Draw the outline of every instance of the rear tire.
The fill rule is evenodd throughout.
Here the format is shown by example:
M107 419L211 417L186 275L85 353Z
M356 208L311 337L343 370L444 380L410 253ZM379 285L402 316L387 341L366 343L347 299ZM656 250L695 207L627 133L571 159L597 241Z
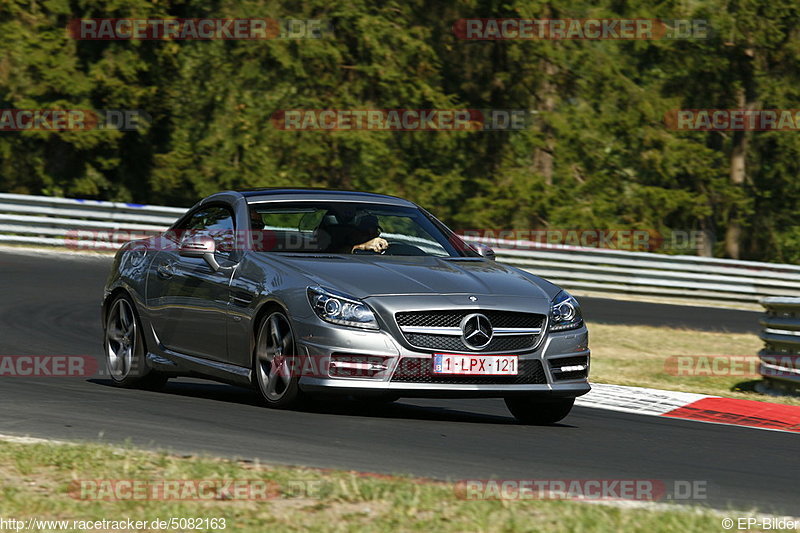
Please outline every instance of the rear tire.
M113 383L118 386L128 388L158 389L164 386L168 378L147 366L146 357L147 352L142 333L141 323L133 301L127 295L121 294L110 303L106 318L104 348L108 371Z
M505 402L509 410L512 414L521 424L534 425L549 425L557 423L566 417L570 412L573 406L575 398L541 399L522 396L524 397L509 397L505 398Z
M278 409L287 409L298 406L304 398L299 386L299 377L291 370L295 367L292 360L297 354L295 339L291 325L285 314L280 311L274 311L265 315L260 322L257 330L254 353L254 368L255 384L263 400L268 407Z

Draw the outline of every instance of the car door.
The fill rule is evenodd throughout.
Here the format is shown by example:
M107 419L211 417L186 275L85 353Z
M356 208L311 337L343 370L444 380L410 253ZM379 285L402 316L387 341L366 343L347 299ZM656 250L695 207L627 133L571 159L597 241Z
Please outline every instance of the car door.
M227 360L227 316L230 297L230 282L235 266L232 256L231 243L236 230L232 209L225 205L201 206L182 220L169 236L174 245L158 252L148 272L147 289L147 304L150 310L156 335L161 343L171 351L217 361ZM215 254L217 261L222 268L215 272L203 258L182 257L178 252L182 239L206 234L215 240L217 250Z

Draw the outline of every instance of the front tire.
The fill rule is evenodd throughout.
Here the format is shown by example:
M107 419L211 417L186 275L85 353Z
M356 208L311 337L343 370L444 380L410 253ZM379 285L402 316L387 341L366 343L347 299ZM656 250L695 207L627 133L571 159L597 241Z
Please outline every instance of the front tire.
M146 362L146 356L147 352L143 338L140 322L132 300L126 295L119 295L111 302L106 318L104 348L107 366L110 376L114 384L120 387L157 389L163 386L168 378L149 368Z
M299 386L299 377L292 371L296 349L296 344L291 324L285 314L279 311L274 311L264 316L259 325L257 331L254 354L254 372L256 385L266 405L271 408L280 409L287 409L297 406L303 398Z
M505 402L510 412L520 423L530 425L549 425L557 423L566 417L570 412L573 406L575 398L541 399L524 397L509 397L505 398Z

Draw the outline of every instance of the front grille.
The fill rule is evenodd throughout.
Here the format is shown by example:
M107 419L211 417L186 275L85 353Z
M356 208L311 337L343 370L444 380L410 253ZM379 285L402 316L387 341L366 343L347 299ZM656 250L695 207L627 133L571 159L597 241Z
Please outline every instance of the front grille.
M539 314L508 311L469 309L457 311L447 310L402 312L396 313L395 317L397 324L401 329L407 327L458 328L465 316L475 313L481 313L489 319L493 328L544 328L546 316ZM448 335L435 333L403 332L405 338L409 344L415 347L433 351L464 352L475 352L475 350L464 344L459 335ZM533 349L543 333L533 335L529 334L494 336L489 344L479 351L488 353L520 351Z
M589 366L589 360L588 356L575 356L571 357L555 358L547 360L554 380L560 380L583 379L588 376ZM573 366L576 365L586 365L585 370L573 370L564 372L559 369L564 366Z
M405 336L409 343L417 347L439 351L468 352L473 352L475 351L465 345L459 336L442 335L411 333L406 333ZM521 336L512 336L494 337L491 341L481 352L492 353L496 352L519 351L529 349L535 345L538 336L534 335L525 335Z
M519 360L519 373L514 376L508 376L440 375L432 373L432 360L427 358L404 358L401 362L392 378L392 382L413 383L456 384L476 385L481 384L506 384L510 385L529 384L546 384L547 382L543 367L539 360Z
M486 316L491 322L493 327L512 328L535 328L542 327L544 316L539 314L518 312L472 309L455 311L447 310L431 311L398 312L395 316L398 326L403 327L407 326L422 327L459 327L462 319L469 314L480 313Z

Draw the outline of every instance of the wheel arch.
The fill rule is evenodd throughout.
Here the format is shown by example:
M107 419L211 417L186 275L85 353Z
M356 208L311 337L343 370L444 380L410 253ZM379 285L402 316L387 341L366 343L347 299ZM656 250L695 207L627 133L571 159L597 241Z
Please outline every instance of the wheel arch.
M108 293L108 294L103 301L102 306L102 316L104 328L108 313L110 305L118 296L122 295L126 296L133 301L135 306L135 301L132 296L130 292L126 287L122 286L118 286Z
M281 311L291 323L291 317L285 304L275 299L269 299L260 304L256 312L252 321L250 348L251 366L255 364L255 356L256 340L262 319L268 314L275 311Z

